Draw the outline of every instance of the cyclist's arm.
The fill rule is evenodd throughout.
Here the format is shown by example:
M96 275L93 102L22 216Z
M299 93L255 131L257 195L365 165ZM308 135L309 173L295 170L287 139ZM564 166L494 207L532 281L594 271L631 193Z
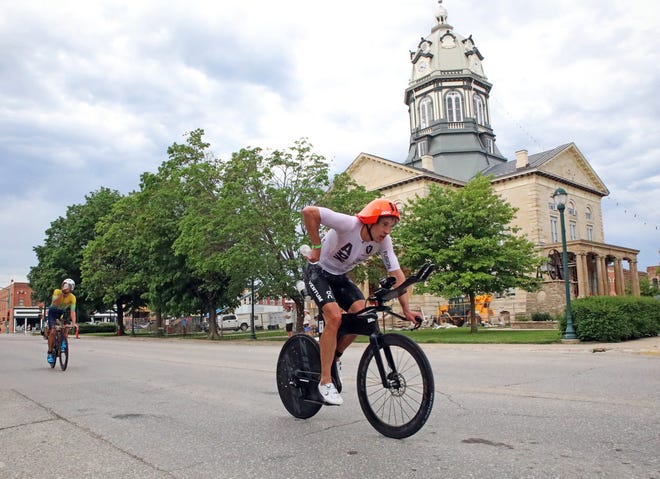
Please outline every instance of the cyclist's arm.
M409 294L407 290L405 293L399 296L398 300L401 306L403 312L407 320L415 323L419 322L415 319L420 316L420 312L415 312L410 309L409 300ZM393 288L397 287L405 281L405 275L401 269L397 269L389 272L390 275L396 278L396 282Z
M59 289L55 289L52 296L51 300L51 304L54 306L59 307L63 297L62 291Z
M305 206L302 211L305 226L309 238L312 245L321 245L320 231L319 231L321 223L320 212L318 207L312 206ZM316 263L320 257L320 249L312 248L310 255L309 260Z
M70 294L69 301L70 299L69 312L70 312L69 317L72 326L76 325L77 318L76 311L77 299L74 294Z

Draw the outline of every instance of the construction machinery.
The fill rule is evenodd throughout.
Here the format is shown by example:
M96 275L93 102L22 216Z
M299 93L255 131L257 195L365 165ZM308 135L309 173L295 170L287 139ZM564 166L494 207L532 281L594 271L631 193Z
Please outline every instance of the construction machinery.
M450 298L447 304L439 305L437 312L437 317L441 324L450 324L458 327L469 324L470 314L470 302L468 297L461 295L461 296ZM490 307L492 296L491 294L483 294L475 297L475 311L477 319L479 325L490 324L493 316L493 311Z

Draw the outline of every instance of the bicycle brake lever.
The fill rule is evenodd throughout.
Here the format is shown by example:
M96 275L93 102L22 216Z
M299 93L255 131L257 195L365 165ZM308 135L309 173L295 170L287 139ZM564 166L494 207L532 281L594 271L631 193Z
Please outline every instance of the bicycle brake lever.
M413 329L414 330L418 329L421 327L423 320L420 316L416 316L415 319L415 323Z

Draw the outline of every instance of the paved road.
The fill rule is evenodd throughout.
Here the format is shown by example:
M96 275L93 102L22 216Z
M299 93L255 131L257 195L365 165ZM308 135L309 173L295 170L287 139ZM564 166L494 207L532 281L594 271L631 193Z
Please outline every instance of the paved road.
M415 436L399 441L380 436L363 418L356 395L354 375L363 345L355 345L344 355L345 403L341 408L324 408L312 420L297 420L288 415L280 403L274 379L274 368L280 344L265 342L217 342L123 338L84 338L73 340L70 367L66 372L46 366L44 341L38 336L0 335L0 479L9 478L355 478L660 478L660 345L656 338L617 345L485 346L424 345L436 375L436 404L427 425Z

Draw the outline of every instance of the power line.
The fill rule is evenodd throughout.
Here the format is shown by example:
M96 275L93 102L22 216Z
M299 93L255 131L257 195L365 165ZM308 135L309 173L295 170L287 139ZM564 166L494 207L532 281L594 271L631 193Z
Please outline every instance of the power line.
M540 144L540 142L512 115L502 103L498 101L496 97L492 96L491 95L491 99L498 105L500 109L510 121L513 124L522 131L525 136L530 139L532 143L536 145L539 149L539 151L545 151L546 148Z

